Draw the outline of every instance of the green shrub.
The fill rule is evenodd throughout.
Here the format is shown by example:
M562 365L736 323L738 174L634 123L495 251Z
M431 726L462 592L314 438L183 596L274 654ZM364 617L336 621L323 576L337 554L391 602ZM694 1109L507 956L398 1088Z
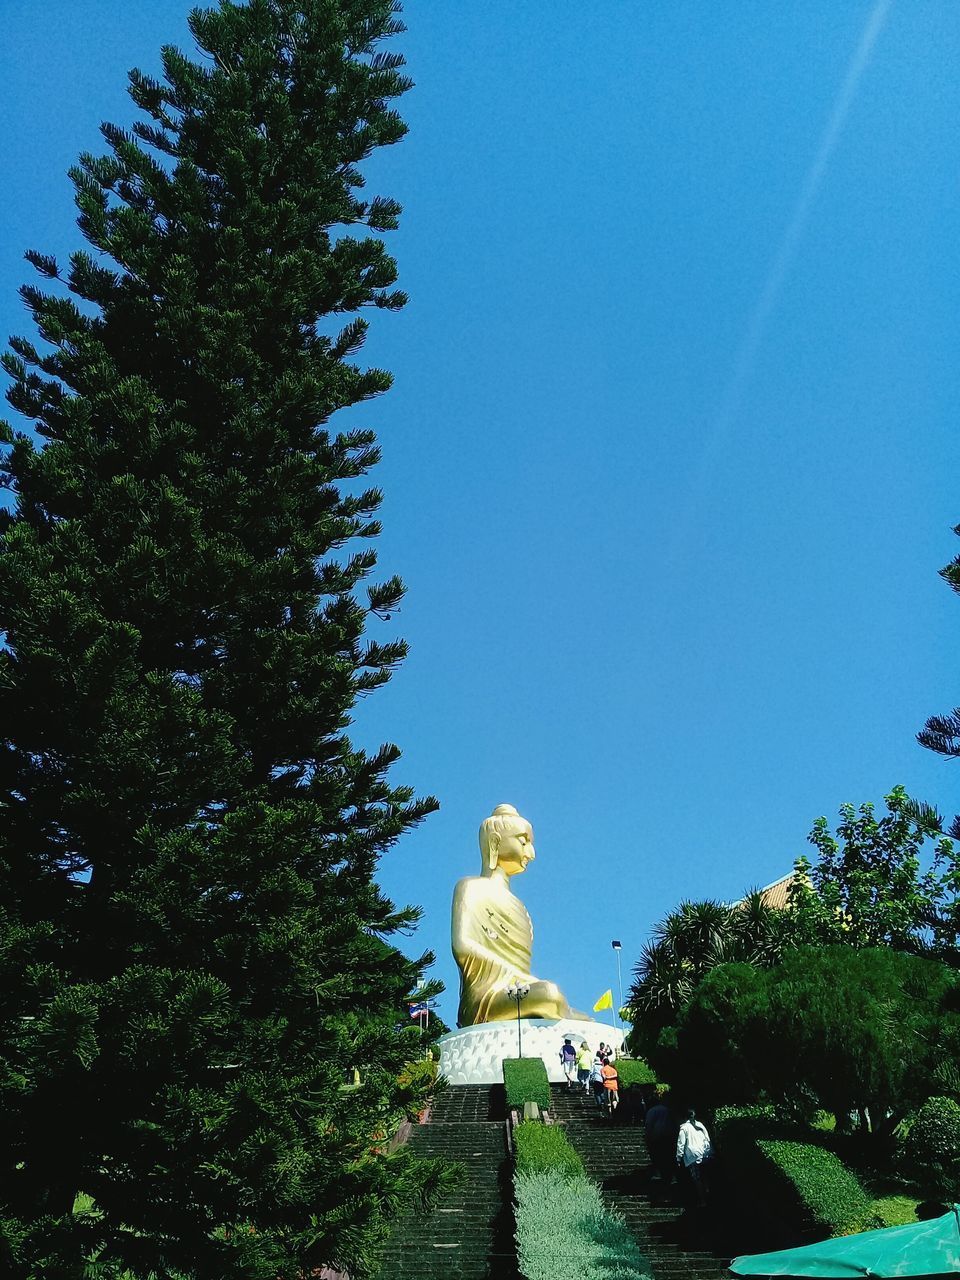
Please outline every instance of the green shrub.
M799 1236L810 1235L819 1238L850 1233L875 1223L870 1200L855 1175L846 1168L834 1153L815 1143L797 1140L796 1132L780 1121L770 1107L724 1108L717 1111L714 1125L721 1157L729 1172L732 1183L752 1210L778 1225L787 1239L794 1242Z
M577 1280L650 1280L649 1267L621 1217L605 1209L597 1185L583 1176L570 1177L557 1169L531 1173L517 1172L515 1179L516 1209L516 1231L519 1267L524 1280L556 1280L556 1276L576 1276Z
M621 1091L628 1088L634 1084L645 1085L657 1083L656 1074L643 1059L628 1059L618 1058L615 1064L619 1077Z
M713 1135L720 1144L725 1159L738 1165L751 1162L751 1157L761 1160L757 1143L760 1138L783 1136L782 1128L779 1124L772 1108L759 1106L747 1107L719 1107L715 1113Z
M807 1223L818 1235L824 1233L833 1236L849 1234L870 1225L871 1202L856 1176L844 1166L834 1153L813 1144L790 1140L760 1140L758 1145L762 1153L794 1189Z
M585 1176L585 1169L581 1158L571 1145L562 1129L554 1125L545 1125L535 1121L527 1121L518 1125L514 1131L517 1171L525 1173L540 1172L549 1169L555 1169L570 1176Z
M398 1083L404 1088L426 1087L431 1089L435 1084L438 1077L438 1063L430 1058L405 1063L398 1076Z
M512 1108L521 1108L527 1102L536 1102L542 1109L550 1106L550 1092L547 1071L541 1059L504 1059L502 1063L507 1105Z
M406 1117L412 1120L416 1118L432 1097L446 1087L446 1079L438 1077L437 1063L431 1059L406 1062L397 1077L400 1094L400 1101Z
M775 1135L776 1127L772 1110L759 1107L721 1107L716 1110L712 1135L716 1140L718 1153L725 1172L725 1178L746 1217L765 1220L773 1238L790 1235L789 1220L798 1216L796 1203L783 1205L784 1197L772 1195L769 1164L759 1147L759 1139Z
M954 1202L960 1199L960 1105L949 1097L931 1097L921 1106L912 1120L902 1146L904 1167L923 1192L929 1195Z

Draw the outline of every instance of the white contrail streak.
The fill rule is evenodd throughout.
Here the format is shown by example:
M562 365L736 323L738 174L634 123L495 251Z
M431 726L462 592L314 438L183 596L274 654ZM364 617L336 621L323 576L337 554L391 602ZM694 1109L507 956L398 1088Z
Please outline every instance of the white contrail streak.
M773 258L739 346L716 416L708 433L694 490L698 494L709 467L738 413L743 393L753 371L761 343L769 320L795 258L814 204L872 51L894 0L877 0L870 12L835 99L813 160L804 178L791 216Z
M722 430L729 424L738 408L741 394L752 370L765 329L800 243L814 203L876 41L894 0L877 0L868 18L823 132L816 155L805 177L793 212L772 262L740 346L717 420L717 428Z

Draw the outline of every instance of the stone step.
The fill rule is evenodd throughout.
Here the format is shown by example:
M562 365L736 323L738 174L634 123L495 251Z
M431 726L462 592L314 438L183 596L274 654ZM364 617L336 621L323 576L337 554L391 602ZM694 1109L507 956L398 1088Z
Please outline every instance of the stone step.
M563 1127L570 1141L583 1160L586 1171L600 1186L605 1204L621 1214L649 1262L654 1280L721 1280L730 1258L714 1247L715 1223L712 1213L702 1221L677 1202L674 1189L650 1181L649 1159L642 1126L624 1122L631 1117L624 1111L610 1119L598 1111L592 1098L562 1086L551 1089L550 1118Z
M460 1164L464 1180L430 1215L412 1213L396 1224L392 1235L380 1251L380 1280L415 1278L428 1280L517 1280L510 1188L510 1167L507 1146L503 1089L470 1086L446 1089L434 1100L428 1122L412 1129L407 1148L417 1156L431 1158L441 1157Z
M506 1117L505 1096L503 1086L458 1086L444 1089L436 1095L431 1106L430 1119L433 1124L461 1123L467 1121L503 1121Z

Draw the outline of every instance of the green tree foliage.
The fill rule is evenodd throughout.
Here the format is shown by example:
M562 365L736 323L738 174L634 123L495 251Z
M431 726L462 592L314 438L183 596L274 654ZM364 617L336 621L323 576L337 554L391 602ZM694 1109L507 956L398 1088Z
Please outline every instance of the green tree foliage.
M797 859L787 910L774 909L755 890L739 903L685 902L658 925L636 968L628 1006L633 1024L630 1048L647 1056L660 1078L692 1087L678 1043L678 1024L707 976L732 963L766 970L795 946L889 947L907 952L933 954L956 967L960 956L960 859L953 841L943 836L940 817L931 807L910 799L900 786L886 796L886 812L877 818L872 805L843 805L835 837L825 817L815 823L809 839L819 853L816 861ZM710 1047L715 1070L711 1096L722 1102L749 1101L759 1088L748 1063L738 1055L737 1046L724 1035ZM735 983L732 971L714 984L690 1013L708 1042L726 1004L732 1016L739 1002L751 1002L747 990L753 980L739 967ZM940 1088L951 1092L960 1078L941 1063Z
M682 1084L694 1094L712 1101L744 1101L762 1095L776 1103L807 1109L822 1107L842 1118L852 1111L869 1112L875 1133L889 1132L908 1109L922 1101L935 1088L940 1062L960 1045L960 982L955 972L938 961L883 948L834 947L789 949L778 965L764 971L743 964L720 967L705 979L683 1012L677 1031L677 1064L683 1075Z
M93 251L75 253L64 271L45 253L27 257L55 289L23 288L42 346L18 337L5 357L12 406L33 423L34 438L4 427L0 479L16 503L0 520L0 972L0 1249L4 1277L295 1277L332 1262L364 1276L372 1239L394 1206L436 1182L436 1170L379 1154L374 1141L410 1101L396 1085L411 1042L394 1027L428 957L411 963L388 941L418 918L386 901L373 879L379 856L436 805L387 780L396 747L364 753L346 735L355 699L381 686L404 655L403 643L366 637L369 615L388 616L403 595L398 579L360 588L374 567L379 492L356 483L378 459L374 433L364 426L330 431L330 415L385 391L390 375L351 363L367 329L360 307L400 308L395 266L378 233L397 226L397 202L364 195L359 163L406 132L392 103L410 84L380 41L401 30L390 0L228 0L189 19L200 59L164 48L162 83L134 70L129 93L145 115L130 131L105 123L106 156L83 155L73 172L81 229ZM362 1086L341 1088L356 1064Z
M951 1097L931 1097L925 1101L913 1118L902 1146L903 1161L909 1175L915 1179L920 1190L927 1195L940 1197L954 1203L960 1198L960 1104Z
M404 1109L404 1116L413 1122L424 1109L424 1095L433 1096L446 1088L446 1080L439 1076L437 1062L431 1055L411 1061L405 1064L398 1078L400 1094L399 1100Z
M661 1077L670 1081L681 1097L698 1106L711 1105L750 1104L758 1098L763 1088L762 1064L754 1060L758 1031L768 1013L767 990L762 970L745 962L720 965L706 976L677 1018L677 1025L669 1036L662 1036L655 1053Z
M764 904L760 891L751 891L741 903L727 905L714 901L684 902L655 927L653 941L645 947L635 968L628 1006L634 1029L631 1039L632 1050L650 1056L651 1065L666 1080L664 1058L656 1053L657 1045L669 1047L676 1019L706 975L719 965L739 961L761 965L771 964L779 957L782 945L783 915Z
M953 842L941 834L939 816L931 808L911 800L899 785L885 799L887 812L878 818L872 804L841 806L836 836L832 836L826 817L818 818L809 837L818 854L816 865L802 857L796 861L788 913L793 941L812 944L842 943L854 947L890 946L902 950L919 952L934 947L952 952L957 941L957 858Z

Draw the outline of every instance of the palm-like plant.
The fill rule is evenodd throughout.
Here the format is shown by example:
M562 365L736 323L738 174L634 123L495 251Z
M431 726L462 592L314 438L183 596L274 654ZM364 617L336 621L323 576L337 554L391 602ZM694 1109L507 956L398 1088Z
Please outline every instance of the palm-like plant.
M730 929L731 908L717 901L707 900L698 902L683 901L679 908L656 927L654 936L670 943L678 953L686 957L698 969L704 964L720 940Z
M655 926L652 942L644 948L635 969L628 1003L633 1020L654 1038L676 1018L706 974L718 965L738 961L765 967L777 962L782 950L784 934L784 913L765 904L761 890L753 890L740 902L729 906L714 900L686 901Z
M666 941L658 941L645 946L635 970L636 979L630 993L630 1005L632 1010L639 1013L664 1014L668 1017L685 1004L692 993L695 983L691 975L693 966L689 960L683 957Z
M787 927L787 918L783 910L769 906L762 890L753 889L733 908L734 916L732 924L740 953L734 958L762 967L767 967L779 961L785 942Z

